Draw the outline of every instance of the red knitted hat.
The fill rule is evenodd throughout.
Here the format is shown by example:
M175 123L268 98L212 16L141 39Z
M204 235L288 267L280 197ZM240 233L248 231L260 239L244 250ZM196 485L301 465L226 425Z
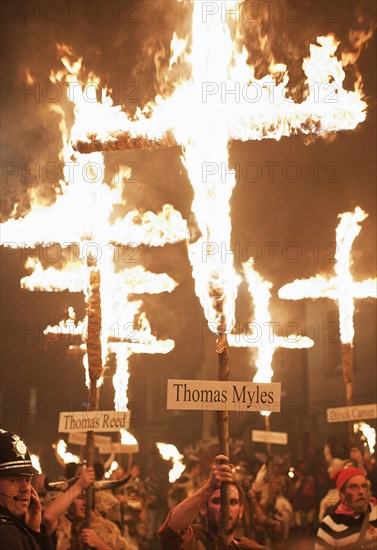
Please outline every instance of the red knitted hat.
M353 467L345 467L333 474L331 476L332 479L336 480L336 485L338 490L340 490L345 483L352 477L359 475L366 477L366 474L361 469Z

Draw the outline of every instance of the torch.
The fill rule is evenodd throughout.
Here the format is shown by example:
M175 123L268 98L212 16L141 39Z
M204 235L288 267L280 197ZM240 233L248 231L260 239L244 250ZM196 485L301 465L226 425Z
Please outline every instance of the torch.
M353 348L354 330L353 317L355 308L354 303L355 299L372 297L376 298L376 280L371 278L357 283L353 278L350 269L352 264L351 255L352 246L361 229L359 224L368 216L360 207L356 207L354 212L347 212L339 214L340 222L336 229L336 249L334 266L335 276L327 279L320 275L304 280L296 280L292 283L286 284L278 290L279 297L286 299L318 298L325 297L336 301L339 311L339 323L342 354L343 377L345 385L347 406L351 406L353 402L353 383L354 379L353 358ZM354 440L352 422L348 422L350 444Z
M97 386L97 380L99 380L102 374L102 347L100 338L102 317L101 312L101 304L100 281L101 283L100 271L97 267L97 260L92 256L88 254L87 263L89 270L89 279L87 303L87 315L88 323L86 345L87 351L89 378L89 400L87 410L92 411L99 410L99 392ZM93 467L95 455L94 432L88 430L86 442L86 458L88 466ZM86 527L90 527L90 521L94 495L93 486L89 486L86 491L86 502L85 523Z
M297 334L290 334L284 337L276 335L274 330L272 330L274 325L270 311L270 304L272 283L264 279L255 267L255 260L251 256L247 261L242 264L243 270L248 286L248 290L254 306L254 320L248 326L257 328L257 334L253 335L245 334L237 335L231 334L228 338L231 347L240 347L255 348L257 352L255 363L257 372L252 380L256 383L271 383L273 375L272 364L276 348L300 349L312 347L315 343L310 338ZM260 412L264 418L265 432L271 432L270 411L265 410ZM272 452L271 443L267 437L266 447L269 458Z
M229 523L230 517L229 503L228 496L230 484L226 482L222 482L220 490L221 504L221 511L219 535L220 548L226 547L226 530ZM228 342L225 334L220 334L217 343L216 349L218 356L218 379L221 381L228 381L230 372L229 363ZM229 429L228 412L226 411L217 411L217 419L219 443L220 453L229 457Z

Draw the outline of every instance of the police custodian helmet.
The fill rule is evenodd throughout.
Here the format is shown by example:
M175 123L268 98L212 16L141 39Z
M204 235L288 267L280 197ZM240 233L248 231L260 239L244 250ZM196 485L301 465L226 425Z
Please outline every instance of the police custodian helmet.
M17 435L7 431L0 429L0 477L19 475L32 475L38 473L38 472L32 465L29 452L23 440Z

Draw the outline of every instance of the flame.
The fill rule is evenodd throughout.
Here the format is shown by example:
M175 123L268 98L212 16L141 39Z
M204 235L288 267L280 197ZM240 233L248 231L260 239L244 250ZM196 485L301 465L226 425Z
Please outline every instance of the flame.
M76 119L73 135L76 141L89 142L91 136L95 135L98 141L112 141L119 132L128 132L133 136L146 136L156 140L169 131L173 132L177 141L185 150L188 143L196 144L197 140L195 124L203 131L202 140L204 144L206 134L223 144L224 134L215 132L221 125L228 139L251 140L269 138L278 140L293 133L315 134L323 137L341 130L352 129L365 120L367 105L363 98L361 77L355 82L354 90L344 90L345 67L356 62L364 45L372 36L373 30L357 37L353 54L344 53L339 61L336 54L339 43L332 34L317 37L316 43L309 46L310 55L302 61L302 67L305 74L306 98L299 104L290 99L288 87L289 75L285 64L271 62L268 74L259 79L255 78L255 68L247 65L248 54L240 36L238 25L235 30L236 39L232 40L228 24L223 21L224 5L227 13L233 15L240 10L240 1L214 2L212 13L203 20L203 2L193 2L192 43L178 38L175 32L171 44L170 70L180 61L191 68L191 74L183 80L182 72L177 76L174 71L170 71L171 78L176 77L177 81L172 80L170 88L174 90L169 97L158 95L132 118L115 106L104 89L101 103L82 105L82 111ZM207 157L206 161L215 161L216 157ZM208 93L203 97L203 90Z
M32 465L38 472L39 474L42 473L39 456L34 454L31 454L30 457Z
M30 69L28 66L25 71L25 79L27 84L30 85L34 84L35 83L35 79L34 78L31 74Z
M235 324L235 300L239 280L234 269L230 245L231 226L229 201L235 184L235 172L227 167L229 139L246 140L268 138L278 139L299 131L323 136L341 129L352 129L365 119L366 104L363 100L360 81L354 91L343 90L344 73L342 63L334 56L338 44L333 36L317 38L318 45L310 46L310 58L304 60L303 68L307 77L308 95L300 105L287 100L288 73L282 64L271 65L269 75L257 81L254 76L254 69L246 65L246 51L239 52L239 39L234 45L229 26L220 20L220 13L202 21L202 2L193 2L192 42L189 54L183 41L173 36L170 69L183 60L191 69L191 75L173 84L174 92L168 97L158 96L131 119L119 106L114 106L107 89L100 86L98 78L90 73L85 83L81 78L83 59L75 57L72 48L63 44L57 46L65 69L51 75L51 81L68 83L68 98L74 105L75 119L72 129L68 131L63 110L58 106L51 107L59 118L63 142L61 160L64 165L56 202L46 207L34 201L30 213L20 220L10 220L2 226L2 241L20 246L75 243L80 249L79 259L67 271L67 283L60 279L53 268L44 269L38 262L34 263L32 276L24 278L22 284L31 289L41 288L58 291L64 287L87 294L88 271L83 262L94 253L101 273L101 291L103 302L101 334L102 364L106 363L106 354L114 350L121 364L115 380L122 388L118 395L126 391L129 376L126 367L130 353L136 352L136 344L121 341L109 343L114 322L129 323L135 320L127 314L140 314L139 304L120 304L119 296L128 299L127 284L115 275L114 261L110 247L115 244L161 246L167 242L176 242L188 237L187 228L181 216L170 206L165 206L163 217L131 213L122 220L110 223L113 206L122 203L120 187L113 181L111 187L104 182L105 164L103 154L81 155L72 149L71 142L88 141L93 134L100 140L114 140L117 132L128 132L133 136L147 136L151 139L160 139L167 131L173 132L176 142L182 146L182 161L187 170L194 192L192 208L200 234L198 240L188 245L195 283L195 288L211 330L219 334L230 332ZM242 89L241 101L222 100L222 85L226 90ZM147 339L141 338L143 351L148 344L155 350L159 342L146 330ZM215 7L226 5L227 11L234 11L240 2L214 2ZM145 274L135 270L134 275L139 278L138 292L143 288ZM225 259L212 251L215 245L226 249ZM261 94L257 101L250 100L249 91L255 89ZM335 101L326 102L329 93Z
M181 475L185 469L185 465L183 463L183 456L174 445L160 442L155 442L160 454L164 460L172 460L173 464L172 468L169 472L169 482L172 483L178 479Z
M169 69L170 69L176 64L179 59L179 58L184 57L185 52L187 45L187 43L185 39L179 39L176 33L174 31L173 36L173 37L171 41L171 51L173 52L171 57L169 61Z
M352 345L354 337L353 317L354 313L354 300L370 297L377 298L376 279L368 279L359 283L353 280L350 268L352 264L351 255L352 246L361 229L359 224L368 216L360 207L356 207L354 212L346 212L338 215L340 222L336 229L336 247L334 270L336 275L329 279L319 275L306 280L297 280L280 288L278 294L280 298L296 300L304 298L317 298L324 297L329 298L337 302L339 310L340 338L343 343Z
M376 443L376 430L371 426L364 422L357 422L359 423L354 423L353 428L355 435L358 431L362 432L362 433L364 437L363 437L367 442L369 449L370 453L373 454Z
M160 340L154 335L142 309L142 301L133 299L135 294L172 292L178 284L165 273L156 274L145 270L137 258L129 263L137 263L131 269L124 266L124 247L137 252L137 246L159 246L186 240L188 236L187 225L182 216L171 204L165 204L159 213L131 210L122 218L113 214L118 205L124 206L122 195L124 178L115 173L111 185L105 182L105 160L101 152L83 156L72 149L72 130L67 127L65 111L57 104L52 108L58 118L62 139L62 148L59 157L63 167L55 202L49 205L40 204L37 193L31 195L31 211L22 218L9 220L1 226L1 241L8 246L24 248L37 245L53 247L59 261L50 260L48 254L28 258L24 267L32 272L21 279L21 285L24 290L58 292L66 290L83 293L87 301L91 292L89 281L93 260L100 275L101 309L99 332L102 354L100 361L104 366L110 353L115 354L117 365L113 383L115 387L115 407L127 407L128 359L134 353L169 353L174 347L174 340ZM76 57L71 47L59 43L58 48L64 68L50 75L51 82L65 82L68 99L73 103L77 124L85 115L87 106L101 110L101 105L110 105L111 101L104 88L98 104L96 96L100 80L91 73L85 81L80 77L83 72L83 59ZM59 337L68 337L72 348L82 352L87 386L90 381L85 343L88 337L88 317L77 321L72 308L67 317L54 326L50 325L44 330L45 337L55 341ZM103 383L101 377L97 385ZM126 256L135 258L135 254Z
M278 140L282 137L300 132L304 134L314 134L324 137L331 133L347 129L352 130L366 118L366 104L362 97L361 80L357 80L355 91L348 91L343 88L345 74L342 64L335 55L339 43L332 35L316 37L318 45L310 44L310 56L304 59L302 66L307 79L305 83L308 90L307 97L299 105L289 98L287 87L289 79L287 68L284 64L270 64L270 74L260 79L255 79L253 72L249 80L249 91L245 87L242 96L245 100L238 103L239 112L236 118L237 123L231 132L232 137L243 140L271 138ZM248 102L252 102L254 109L248 108ZM244 119L240 116L246 107Z
M129 432L127 430L121 429L121 443L124 445L133 445L137 444L137 441L133 435Z
M252 333L243 335L232 334L228 336L229 344L235 347L252 347L257 348L257 357L255 363L257 371L253 381L257 383L270 383L273 375L272 364L273 357L276 349L280 347L291 349L299 349L312 347L315 343L310 338L302 336L298 334L290 334L283 337L275 335L274 331L274 327L269 309L269 304L271 297L271 291L272 285L269 281L265 281L255 269L253 260L251 257L248 262L243 263L243 268L248 285L249 292L254 304L254 317Z
M67 446L66 442L62 439L61 439L57 442L56 449L56 450L59 456L63 461L65 463L73 462L77 464L81 462L81 460L78 456L73 454L69 452L67 452Z
M271 383L273 374L272 363L274 354L276 349L280 347L291 349L311 348L315 344L310 338L296 334L290 334L282 337L275 334L271 315L269 311L269 304L271 297L271 291L272 285L269 281L265 281L255 269L253 258L249 258L248 262L243 263L243 268L250 295L254 303L254 319L251 334L232 334L228 335L228 342L231 347L245 347L257 349L257 356L255 362L257 372L253 378L253 382L258 383ZM263 410L261 414L266 416L271 413Z
M111 464L107 472L105 472L104 476L107 480L108 479L110 478L112 473L119 468L119 466L118 462L114 460Z
M310 56L303 60L303 69L306 76L307 97L299 105L289 98L287 85L289 78L286 65L279 63L271 64L269 74L259 80L255 78L254 68L247 65L247 53L245 48L241 49L241 37L233 41L228 23L223 21L224 6L227 14L239 14L240 2L213 2L210 18L203 19L203 2L193 2L191 44L174 34L171 44L170 70L181 61L191 68L191 74L172 83L173 91L169 97L159 95L131 118L118 106L114 106L108 94L102 89L102 103L81 102L72 133L75 142L89 143L94 135L97 142L115 142L120 133L127 133L134 137L143 136L157 141L170 131L182 148L182 161L187 170L195 194L192 206L201 235L197 241L189 244L189 255L195 281L195 288L211 330L216 333L231 331L235 321L234 311L238 280L232 262L232 254L228 252L225 257L209 252L215 244L229 251L231 226L229 212L229 202L235 183L235 173L227 167L229 139L247 140L269 138L277 139L299 132L324 136L331 132L354 128L366 118L366 104L362 97L361 81L356 82L354 91L344 90L343 85L345 74L342 63L335 55L339 44L333 35L318 37L316 44L310 45ZM349 57L343 65L350 63Z

